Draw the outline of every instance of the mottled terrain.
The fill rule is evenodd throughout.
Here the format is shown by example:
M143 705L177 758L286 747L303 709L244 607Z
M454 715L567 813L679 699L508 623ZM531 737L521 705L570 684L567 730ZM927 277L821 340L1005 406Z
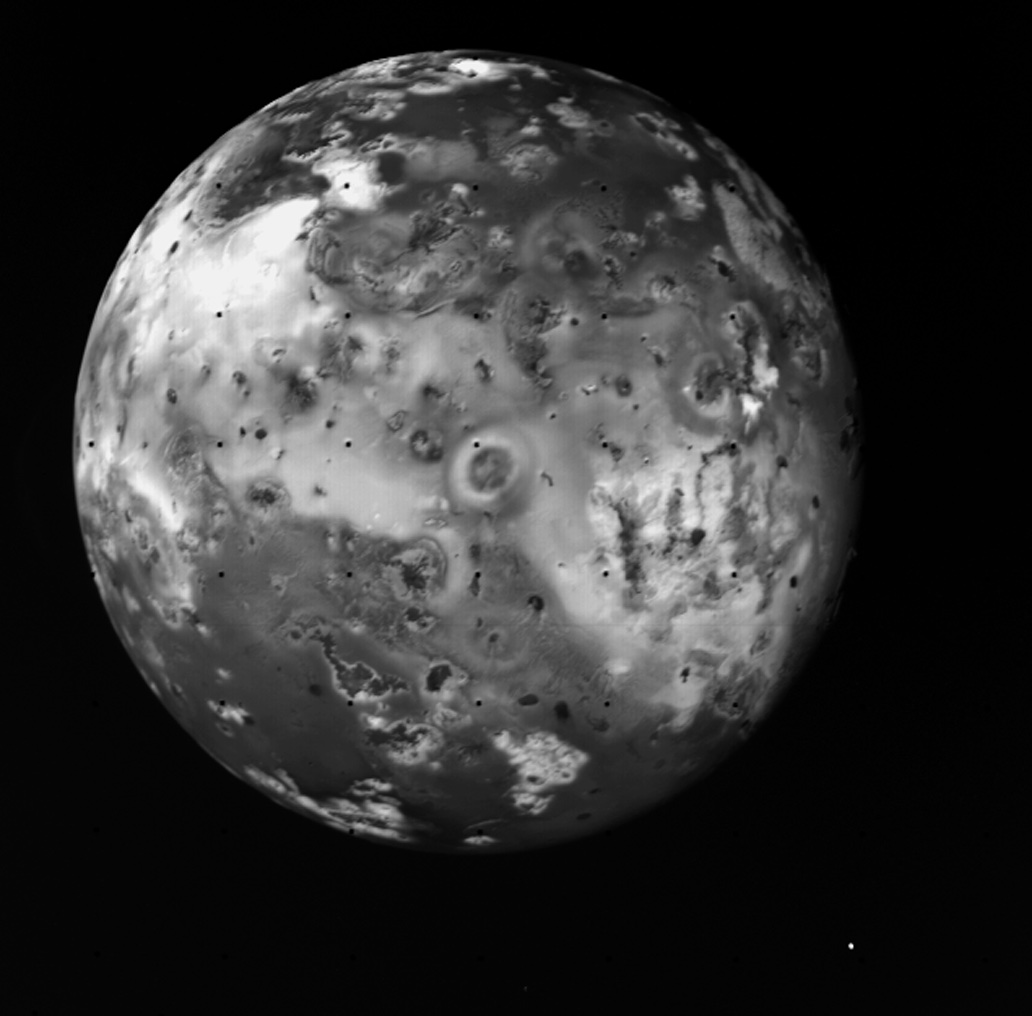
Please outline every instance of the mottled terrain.
M115 629L153 690L204 748L233 772L290 806L349 833L428 850L513 850L562 841L638 814L706 773L766 714L832 619L858 511L861 425L855 378L827 281L787 211L730 149L659 98L592 70L494 53L450 52L382 60L300 88L227 133L175 180L133 236L102 295L83 360L75 409L74 470L84 543Z

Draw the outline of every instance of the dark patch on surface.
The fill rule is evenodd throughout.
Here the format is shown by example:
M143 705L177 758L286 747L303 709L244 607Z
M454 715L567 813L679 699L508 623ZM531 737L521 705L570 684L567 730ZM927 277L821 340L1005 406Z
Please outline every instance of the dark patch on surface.
M746 513L742 507L735 505L727 512L723 521L722 534L725 539L734 540L740 539L746 531L747 525Z
M315 378L304 378L297 374L291 374L286 381L286 389L285 408L290 412L305 412L311 409L318 401L318 384Z
M324 378L331 377L343 382L349 380L356 357L363 351L364 346L360 339L351 335L344 336L328 334L321 339L320 359L317 376Z
M645 576L642 560L642 549L638 543L637 536L641 523L636 517L629 503L625 499L614 503L613 507L617 514L620 525L619 540L625 579L632 588L639 586Z
M447 680L452 674L452 667L447 663L434 665L429 671L426 678L426 686L428 691L435 693L439 691Z
M388 186L394 186L404 181L406 160L403 154L393 151L381 152L377 157L377 170L381 181Z
M700 528L696 528L691 531L690 537L693 547L699 546L704 539L706 534L704 530Z
M404 410L398 410L387 419L387 428L392 432L397 432L403 427L408 413Z
M421 541L419 544L406 548L388 560L387 567L395 571L403 584L406 594L421 598L427 595L429 590L438 586L443 579L445 568L444 560L437 546L427 541Z
M245 495L246 502L251 506L265 513L286 508L290 505L290 496L285 487L277 481L271 480L258 480L251 484Z
M622 397L628 396L632 390L632 384L629 378L625 375L621 375L616 378L615 385L615 389L618 395Z
M436 462L443 458L444 448L443 436L437 430L421 428L413 432L410 438L410 446L415 457L421 461Z
M717 599L721 596L721 591L717 575L714 571L710 571L706 576L703 586L703 591L706 596L712 599Z
M531 706L536 704L540 701L537 696L531 693L528 693L517 699L518 704L525 706Z
M283 157L289 137L284 129L266 128L262 133L236 154L229 165L221 171L214 186L206 196L215 217L224 222L233 221L255 209L285 198L301 196L321 196L330 186L329 180L313 172L311 164Z
M567 703L563 701L558 701L554 707L554 711L557 718L562 722L570 718L570 711Z
M513 460L508 452L499 448L486 448L476 453L472 458L468 472L469 484L477 491L494 491L504 486L510 477L513 469Z

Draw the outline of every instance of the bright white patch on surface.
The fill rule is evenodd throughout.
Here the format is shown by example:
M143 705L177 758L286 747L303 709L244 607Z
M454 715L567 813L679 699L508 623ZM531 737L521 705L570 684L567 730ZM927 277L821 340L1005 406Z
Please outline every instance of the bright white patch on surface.
M325 204L361 211L374 211L379 208L387 188L375 178L374 163L364 158L359 158L350 153L335 151L313 164L313 172L325 176L331 184L332 198L328 193L323 199Z
M239 705L222 701L208 700L207 704L213 713L221 719L230 721L235 723L239 726L243 726L251 715L246 709Z
M249 764L243 770L255 783L290 802L315 814L330 825L343 831L371 835L376 837L406 842L413 838L406 833L411 824L402 813L399 802L393 798L365 796L358 802L342 798L333 798L322 804L301 793L297 785L284 770L278 768L273 776Z
M486 835L474 835L465 838L462 843L472 846L485 846L499 842L496 838Z
M591 126L592 118L587 111L572 105L567 102L561 102L551 103L546 106L547 111L553 114L558 120L561 126L570 129L583 129Z
M690 221L697 220L705 211L707 206L702 194L702 190L695 177L685 174L682 184L669 187L667 191L674 205L676 217Z
M504 80L512 75L507 65L481 59L467 58L459 58L450 62L449 69L458 74L471 78L478 78L493 81Z
M749 267L776 290L781 291L791 288L792 280L787 262L772 234L772 227L754 217L742 197L717 183L713 189L714 195L722 211L726 229L734 250L741 262Z
M495 732L491 737L494 746L508 756L510 763L518 769L511 792L514 805L521 811L537 814L543 812L552 798L547 792L553 788L573 783L590 756L566 743L551 731L534 731L519 741L509 730Z

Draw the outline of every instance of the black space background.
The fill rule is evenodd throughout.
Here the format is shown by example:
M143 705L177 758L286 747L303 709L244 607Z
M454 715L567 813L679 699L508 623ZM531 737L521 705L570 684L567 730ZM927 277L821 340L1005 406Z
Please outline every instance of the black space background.
M989 35L947 40L897 24L862 28L850 17L759 24L729 9L710 24L662 9L609 21L508 6L503 9L281 11L274 22L253 25L172 11L160 29L91 19L15 42L41 58L17 96L9 95L8 216L28 278L9 282L28 318L7 344L20 382L6 397L18 443L16 526L7 539L11 680L30 701L9 716L8 831L17 860L6 867L13 1013L132 1012L359 1012L419 1004L433 1011L666 1008L748 1012L761 1002L817 1012L909 1010L968 1000L985 1012L1007 1011L1021 947L1017 743L1000 732L1020 671L991 659L1010 607L983 621L994 594L973 575L996 527L992 493L965 451L973 410L953 408L956 388L968 385L967 352L980 343L965 309L982 285L955 264L977 209L960 155L982 107L957 70L997 44ZM276 807L217 766L166 714L124 654L90 578L74 506L71 466L72 402L79 364L97 300L132 231L179 171L226 130L295 86L379 56L461 46L508 50L587 64L667 97L737 151L789 207L827 271L857 363L866 410L867 511L837 630L764 730L703 785L658 812L595 840L520 857L457 859L422 856L354 841Z

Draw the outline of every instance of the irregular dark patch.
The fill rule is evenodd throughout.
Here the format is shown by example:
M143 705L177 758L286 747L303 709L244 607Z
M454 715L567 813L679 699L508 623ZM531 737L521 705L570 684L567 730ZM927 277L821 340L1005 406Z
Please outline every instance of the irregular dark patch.
M348 381L356 358L363 350L364 346L361 340L351 335L343 336L332 334L325 334L320 343L320 359L317 376L324 378L332 377L342 382Z
M506 450L498 448L486 448L475 454L470 464L468 475L470 484L476 491L492 491L503 487L510 477L513 466L512 458Z
M284 486L277 481L264 479L255 481L247 490L245 497L246 502L251 506L265 513L288 508L291 502L289 493Z
M446 681L452 674L452 668L448 663L434 665L429 671L426 678L426 686L428 691L435 693L439 691Z
M645 577L642 559L642 549L637 541L637 535L640 528L640 522L636 517L630 504L624 499L613 505L620 524L619 541L625 579L633 589L637 588Z
M388 186L393 186L402 182L405 178L405 171L406 159L401 153L390 151L379 153L377 160L377 170L381 181Z
M421 461L436 462L443 458L444 446L443 436L437 430L421 428L413 432L410 438L410 446L414 456Z

